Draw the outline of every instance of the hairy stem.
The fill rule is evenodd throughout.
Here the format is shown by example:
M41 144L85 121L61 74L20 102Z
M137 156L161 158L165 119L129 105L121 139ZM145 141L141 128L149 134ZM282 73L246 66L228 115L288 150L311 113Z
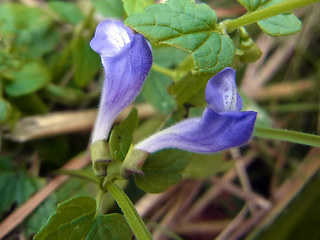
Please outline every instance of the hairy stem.
M272 139L277 140L281 140L296 143L303 144L311 146L320 147L320 136L309 134L298 132L283 129L279 129L263 127L255 127L255 129L253 135L257 137Z
M116 201L124 215L128 223L135 235L138 240L152 240L152 237L149 231L135 208L133 204L129 198L122 189L117 186L114 182L110 181L104 186L106 187L108 191Z
M235 29L245 26L246 26L259 21L265 19L281 14L290 12L296 9L304 7L310 5L314 3L319 2L319 0L287 0L282 2L263 9L251 12L248 13L236 19L232 20L227 20L223 22L224 25L227 31L227 32L231 32Z

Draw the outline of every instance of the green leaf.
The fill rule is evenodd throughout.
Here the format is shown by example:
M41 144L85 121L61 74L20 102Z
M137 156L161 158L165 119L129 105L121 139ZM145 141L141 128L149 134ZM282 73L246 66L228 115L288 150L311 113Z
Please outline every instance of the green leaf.
M176 103L174 99L168 92L167 87L173 82L169 77L154 70L152 70L148 75L142 90L142 94L143 98L147 101L156 109L160 111L165 114L169 113L176 108ZM153 46L152 51L154 62L162 67L174 69L178 67L181 61L183 61L188 55L186 52L179 49L168 46L160 45L162 46Z
M203 112L206 108L208 106L204 106L202 107L191 107L188 112L188 117L192 118L193 117L200 117L203 113Z
M40 89L46 85L50 80L50 74L45 66L38 62L29 62L22 67L19 71L15 71L11 72L11 76L14 81L13 82L5 83L5 90L7 94L13 97L17 97L29 94L34 92Z
M249 11L253 11L257 9L259 7L265 3L269 1L270 0L236 0Z
M9 102L4 99L0 99L0 126L5 125L10 126L8 127L13 128L18 120L19 120L20 114L19 110Z
M152 46L152 54L154 63L156 63L162 66L163 67L174 69L186 58L188 57L188 55L185 51L170 46L164 45L160 45L156 46Z
M144 175L135 175L135 182L137 186L146 192L153 193L158 193L166 190L170 186L179 182L181 178L181 173L188 163L190 153L184 151L173 149L168 149L150 155L147 159L142 168Z
M0 172L8 172L14 169L13 168L14 161L12 156L4 154L3 153L0 157ZM1 173L0 176L1 178Z
M125 14L121 0L90 0L97 11L107 17L110 17L123 18Z
M272 36L276 36L287 35L295 33L301 30L301 22L294 14L286 13L288 14L283 14L259 21L258 24L262 31ZM282 2L285 0L236 0L250 12L263 9Z
M139 13L129 16L124 22L134 28L137 32L141 33L156 43L161 43L171 45L182 49L188 52L192 55L195 65L196 70L215 73L227 66L231 65L232 60L235 53L235 49L232 40L227 36L221 34L221 29L217 28L216 22L217 20L215 12L206 4L198 4L189 0L169 0L164 4L157 4L147 7L143 13Z
M24 95L20 97L14 98L11 99L11 102L18 107L20 111L24 114L42 114L48 112L48 105L35 93L31 93L33 94Z
M204 92L208 81L213 76L212 74L195 72L196 73L189 72L181 79L176 83L175 83L169 87L169 91L175 98L177 102L178 106L180 106L186 103L188 103L195 106L202 106L205 102Z
M113 158L120 161L123 161L128 151L132 141L133 137L132 135L134 130L137 128L139 120L137 110L136 108L132 109L128 117L119 125L114 127L111 133L110 138L109 144L111 153Z
M160 125L161 127L165 120L165 116L154 116L149 119L149 118L141 123L137 129L138 130L134 131L133 141L136 142L140 141L143 139L148 137L160 128L159 127Z
M4 49L5 47L2 49L2 45L0 48L0 72L2 72L2 73L8 70L17 69L19 69L21 65L21 63L18 59L14 54L9 53Z
M74 83L79 87L85 87L93 78L98 72L101 66L100 61L98 54L94 53L92 49L90 47L88 41L82 38L79 38L74 46L72 54L75 70Z
M222 153L219 153L211 155L196 154L192 154L191 158L188 165L184 170L183 173L183 177L186 178L190 178L205 179L211 176L217 175L218 173L226 171L234 166L234 161L226 161L223 159L223 155Z
M56 46L59 41L61 37L60 33L57 28L50 28L42 35L44 36L35 37L31 43L25 46L18 49L20 54L20 51L26 59L30 59L35 60L41 59L44 54L51 54L56 51L55 50Z
M165 121L165 116L160 115L156 115L152 117L147 119L140 124L139 123L139 127L135 130L134 134L133 138L134 136L133 142L137 142L142 140L142 139L146 138L152 134L159 129L159 126L163 126L162 125Z
M150 71L145 82L141 93L144 99L148 102L158 110L165 114L169 114L170 112L176 108L176 103L173 97L168 93L167 88L172 82L169 78L162 74L158 73L154 71Z
M69 159L70 159L71 155L70 151L71 151L70 143L68 137L64 135L59 135L57 136L43 139L36 141L34 147L42 163L43 164L48 167L58 168Z
M75 25L81 22L84 18L84 16L80 10L75 4L70 2L54 1L50 1L48 4L48 5L59 17L62 21L70 23L74 25Z
M7 3L0 6L0 23L1 21L0 29L4 35L15 33L15 34L20 33L17 35L19 42L16 44L20 44L26 42L30 42L32 39L32 34L36 34L43 33L48 27L52 22L44 13L40 8L32 7L28 7L22 4L17 4L19 3L13 4ZM38 25L33 23L38 22Z
M0 206L0 212L5 212L9 211L13 204L20 205L26 201L36 190L36 186L35 179L27 177L23 171L15 172L6 172L0 173L0 193L1 197Z
M25 172L22 171L14 172L8 168L7 171L0 172L0 196L1 194L0 210L1 214L5 215L0 217L6 217L8 212L13 210L24 203L38 190L47 182L43 179L32 177L27 176ZM56 203L56 199L54 195L51 195L50 197L37 207L29 217L23 222L24 228L24 233L28 236L35 234L39 229L42 223L48 218L50 214L55 208ZM1 161L4 159L2 157Z
M131 240L132 238L131 230L122 214L114 213L113 214L103 215L98 215L95 219L91 228L88 234L85 239L88 240L102 240L106 239L111 240L124 240L129 239Z
M270 35L275 37L283 35L287 35L295 33L301 30L301 22L297 17L292 14L283 14L267 19L258 22L258 24L261 29L261 30Z
M54 239L61 239L76 240L83 239L89 231L95 216L96 210L96 203L94 199L90 197L84 196L77 196L62 203L58 205L56 212L51 215L47 222L40 231L40 232L35 235L34 239L38 240L47 239L45 240Z
M25 172L21 171L15 172L9 169L6 170L8 171L0 173L0 193L1 197L0 208L0 212L5 215L10 211L14 210L19 206L26 202L35 192L45 185L46 181L47 180L34 177L27 176ZM23 222L23 228L24 232L28 237L34 234L39 231L41 224L46 221L52 211L54 211L56 204L56 198L54 194L52 194L34 210L32 214Z
M94 183L85 179L79 178L70 178L67 182L60 187L56 192L57 198L57 202L61 202L73 197L74 196L78 195L95 197L99 189L97 185L97 184ZM85 169L88 171L92 171L92 166L89 166Z
M40 230L42 224L49 218L51 213L55 211L57 202L57 199L55 194L51 194L45 201L40 204L24 222L23 224L24 228L24 233L27 237L28 239L35 234ZM37 187L36 185L37 190L38 190L45 185L46 181L45 179L37 179Z
M180 62L179 66L175 69L176 75L176 77L175 82L176 82L180 79L190 71L194 68L194 64L193 60L191 56L189 56L184 59L184 60Z
M62 103L66 105L73 105L77 104L85 98L85 94L80 89L72 87L64 87L54 84L51 84L51 83L46 86L45 90L47 97L51 99L53 101L58 103Z
M59 38L56 29L50 29L53 23L53 22L49 15L45 13L42 9L35 7L28 7L22 4L17 3L13 4L8 3L6 4L0 5L0 31L4 39L12 43L12 52L19 52L20 55L31 59L35 59L52 50L55 46Z
M144 8L154 3L154 0L122 0L123 2L123 6L126 13L129 16L136 13L143 12Z
M8 119L9 120L12 109L11 104L7 101L4 99L0 99L0 127L3 124L7 123Z

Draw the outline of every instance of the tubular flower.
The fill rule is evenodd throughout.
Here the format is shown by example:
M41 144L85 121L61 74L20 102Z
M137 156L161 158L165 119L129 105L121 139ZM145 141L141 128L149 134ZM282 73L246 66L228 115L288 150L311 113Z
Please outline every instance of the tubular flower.
M208 104L201 117L184 120L149 137L136 145L135 149L151 153L167 148L177 148L192 152L203 153L214 153L229 148L241 145L247 142L251 137L253 130L257 113L252 111L248 111L240 112L242 105L242 101L240 96L237 92L235 81L235 70L231 68L226 68L210 79L206 87L205 94L206 100Z
M131 29L125 26L122 21L112 20L105 20L97 26L94 38L91 40L90 45L93 50L100 54L105 73L105 80L103 84L98 114L93 133L92 139L92 143L101 140L106 140L108 136L113 123L118 114L134 100L140 91L152 64L152 54L149 44L141 34L134 34Z

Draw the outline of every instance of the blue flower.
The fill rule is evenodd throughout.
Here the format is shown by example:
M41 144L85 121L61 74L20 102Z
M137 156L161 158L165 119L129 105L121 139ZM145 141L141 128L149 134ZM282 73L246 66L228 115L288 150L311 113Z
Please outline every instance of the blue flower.
M236 146L242 145L248 141L252 134L257 113L252 111L248 111L240 112L242 105L242 100L240 96L237 92L235 81L235 70L231 68L226 68L210 79L206 87L205 95L208 105L200 118L191 118L180 122L149 137L136 145L135 149L151 153L167 148L177 148L192 152L203 153L212 153Z
M93 50L100 54L105 73L105 80L103 85L98 114L92 137L92 143L101 140L106 140L108 136L113 123L118 114L134 100L140 91L152 64L152 54L149 44L141 34L135 34L120 21L114 20L105 20L97 26L94 38L91 40L90 45Z

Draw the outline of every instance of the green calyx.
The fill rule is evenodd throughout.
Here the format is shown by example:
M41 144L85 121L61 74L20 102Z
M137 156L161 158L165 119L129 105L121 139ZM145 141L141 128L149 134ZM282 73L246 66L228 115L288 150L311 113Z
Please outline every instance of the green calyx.
M100 140L95 142L90 146L91 157L93 166L94 173L98 176L106 176L107 172L107 168L109 164L111 161L110 154L107 146L107 142L104 140Z
M150 153L140 150L136 149L135 150L133 145L131 145L127 154L121 167L120 172L121 176L126 177L130 176L132 173L136 173L142 175L144 174L142 170L141 169L149 154Z

